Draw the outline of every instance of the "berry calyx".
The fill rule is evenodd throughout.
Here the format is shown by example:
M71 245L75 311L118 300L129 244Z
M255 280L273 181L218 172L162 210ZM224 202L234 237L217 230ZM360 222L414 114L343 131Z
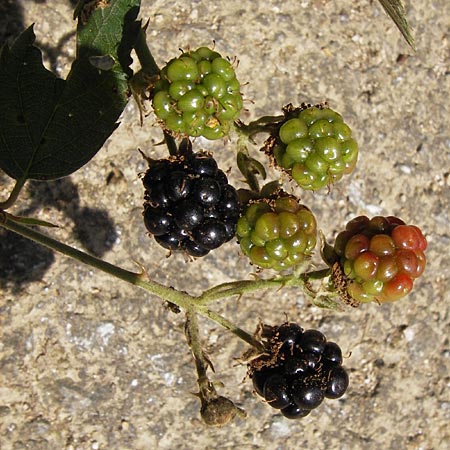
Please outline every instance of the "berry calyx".
M349 384L348 374L342 366L342 352L337 344L327 340L320 331L311 329L304 331L298 324L287 322L279 326L263 326L262 337L267 339L266 344L267 352L248 363L248 373L257 394L263 398L269 406L279 410L284 417L291 419L298 419L306 416L327 398L332 399L340 398L346 391Z
M427 242L420 229L413 225L406 225L402 220L391 216L387 217L377 216L371 219L364 216L359 216L350 221L344 230L337 235L334 246L334 250L337 261L333 264L332 278L336 289L343 300L355 306L367 302L388 302L397 300L407 295L412 289L414 280L423 273L426 263L425 251L427 246Z
M185 52L180 56L169 61L166 66L161 69L159 79L155 84L152 91L152 104L156 115L166 130L176 135L201 136L211 140L219 139L228 134L231 124L238 119L243 106L242 94L240 92L240 84L236 77L233 65L217 52L206 47L201 47L196 50Z
M352 132L339 114L325 105L319 105L313 106L304 104L298 108L288 105L283 109L285 116L284 120L278 126L276 132L268 138L263 149L274 161L277 167L288 173L295 182L301 187L308 190L316 190L339 181L344 175L352 172L356 164L358 156L358 145L352 137Z
M218 168L215 160L205 151L151 162L142 180L145 188L144 223L148 231L159 245L171 251L182 251L193 257L202 257L234 237L240 210L239 202L236 190L229 184L225 173Z
M311 211L305 206L299 203L295 197L280 193L273 198L251 201L238 221L236 234L242 251L250 260L252 264L265 269L284 270L302 263L306 257L310 256L316 244L316 220Z

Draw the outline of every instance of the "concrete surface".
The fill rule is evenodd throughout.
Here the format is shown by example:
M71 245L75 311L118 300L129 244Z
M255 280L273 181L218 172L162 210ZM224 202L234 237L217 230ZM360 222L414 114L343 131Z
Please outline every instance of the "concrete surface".
M160 300L103 274L0 230L0 450L193 449L407 449L442 450L450 448L449 250L450 88L450 11L447 0L406 1L407 14L416 37L417 53L413 54L377 2L342 0L190 1L142 0L142 18L150 18L149 44L159 65L178 54L179 49L214 44L222 54L239 57L238 75L248 102L245 120L276 113L287 103L328 101L351 125L360 145L360 161L354 174L326 193L301 193L303 199L316 213L320 227L331 240L348 219L356 215L396 215L423 228L429 243L427 270L407 299L394 304L366 306L337 313L312 307L300 291L286 290L224 301L213 308L249 331L253 331L259 319L275 325L288 317L306 327L319 328L346 351L351 384L345 398L327 402L302 421L288 421L257 399L245 377L246 367L235 363L247 346L214 324L202 319L202 338L217 371L211 377L225 386L218 390L247 411L247 420L238 419L223 429L207 428L200 420L195 371L183 332L183 315L167 311ZM162 139L151 115L140 129L136 106L131 101L123 116L121 126L92 161L71 177L49 183L30 183L12 212L32 215L61 225L52 235L128 269L136 269L133 259L142 263L154 279L194 293L221 282L248 277L252 270L233 242L201 260L186 264L181 256L166 258L166 253L146 236L141 216L142 190L138 174L146 168L138 148L150 155L163 156L165 148L153 146ZM0 10L0 39L9 39L34 21L37 39L44 49L46 64L64 77L74 54L71 1L3 0ZM233 145L198 140L195 147L211 149L224 169L233 166ZM13 182L0 174L1 197L5 198ZM229 177L239 185L235 168Z

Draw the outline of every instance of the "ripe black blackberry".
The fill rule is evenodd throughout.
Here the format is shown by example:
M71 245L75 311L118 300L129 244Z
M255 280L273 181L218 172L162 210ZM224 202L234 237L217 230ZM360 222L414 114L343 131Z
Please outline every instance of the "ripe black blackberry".
M336 343L327 341L325 337L320 331L311 329L305 331L295 323L286 323L273 327L264 325L262 337L267 339L268 353L258 357L249 363L248 371L256 392L272 407L280 410L285 417L292 419L304 417L309 414L311 410L319 406L325 398L335 399L344 395L349 383L348 374L342 366L342 353L340 348Z
M186 154L150 162L149 167L142 180L145 188L144 203L144 222L147 229L154 237L158 244L171 251L181 250L194 257L202 257L234 237L240 208L237 192L228 182L227 176L218 167L213 157L204 152Z

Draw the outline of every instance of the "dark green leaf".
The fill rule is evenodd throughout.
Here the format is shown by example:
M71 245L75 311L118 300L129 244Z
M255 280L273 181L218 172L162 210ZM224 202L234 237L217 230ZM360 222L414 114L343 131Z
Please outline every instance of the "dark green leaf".
M414 39L412 35L411 29L407 21L404 8L401 0L379 0L381 4L387 13L392 19L402 34L409 45L415 50Z
M0 166L7 174L16 179L53 179L68 175L80 168L94 156L118 125L117 120L127 103L129 95L127 82L133 37L130 33L139 29L135 20L139 9L140 0L111 0L110 4L94 11L86 24L79 23L77 57L66 80L59 79L44 67L40 50L34 46L35 36L32 27L28 28L16 41L11 48L5 46L0 54Z

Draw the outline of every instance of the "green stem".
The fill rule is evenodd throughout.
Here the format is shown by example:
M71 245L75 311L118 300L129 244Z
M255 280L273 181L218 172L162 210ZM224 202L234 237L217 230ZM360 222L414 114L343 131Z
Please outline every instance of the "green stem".
M146 25L143 29L141 26L141 28L134 46L135 51L143 70L148 76L154 76L159 75L160 70L155 61L147 44L146 39Z
M224 328L227 329L247 343L255 348L260 351L264 351L265 349L263 345L250 334L235 325L222 316L209 309L204 305L198 305L195 310L200 314L212 320L220 325Z
M259 349L262 345L249 334L232 323L222 316L210 310L199 302L199 298L192 296L185 292L179 291L174 288L165 286L149 279L145 272L137 273L126 270L67 245L35 230L14 221L11 215L5 212L0 210L0 225L7 229L78 261L102 271L138 287L142 288L164 300L169 301L186 310L194 311L212 320L223 327L229 330L249 344Z
M257 134L262 133L267 133L269 134L275 130L277 123L284 119L284 115L278 116L264 116L254 121L247 124L243 122L239 122L235 123L235 129L238 134L251 138Z
M328 275L331 269L326 268L318 270L304 273L297 276L293 275L266 280L257 279L255 280L243 280L232 282L223 283L203 292L197 299L199 305L205 305L223 298L235 296L240 296L262 290L267 289L280 289L284 287L293 287L304 288L305 284L314 279L322 279Z
M26 181L26 178L21 178L17 180L14 187L10 194L8 199L4 202L0 202L0 210L5 210L9 208L14 204L18 197Z
M46 235L14 221L9 214L3 212L0 216L0 225L8 229L36 242L85 264L100 270L122 280L145 289L151 293L159 297L172 302L183 308L187 308L191 306L195 303L193 297L186 293L178 291L176 289L162 285L148 279L145 273L137 273L126 270L67 245Z
M197 382L198 382L200 394L202 398L211 393L211 389L215 394L214 389L209 380L207 374L208 362L205 357L202 349L199 334L197 315L192 309L186 310L186 320L185 331L188 344L193 354L198 378Z

